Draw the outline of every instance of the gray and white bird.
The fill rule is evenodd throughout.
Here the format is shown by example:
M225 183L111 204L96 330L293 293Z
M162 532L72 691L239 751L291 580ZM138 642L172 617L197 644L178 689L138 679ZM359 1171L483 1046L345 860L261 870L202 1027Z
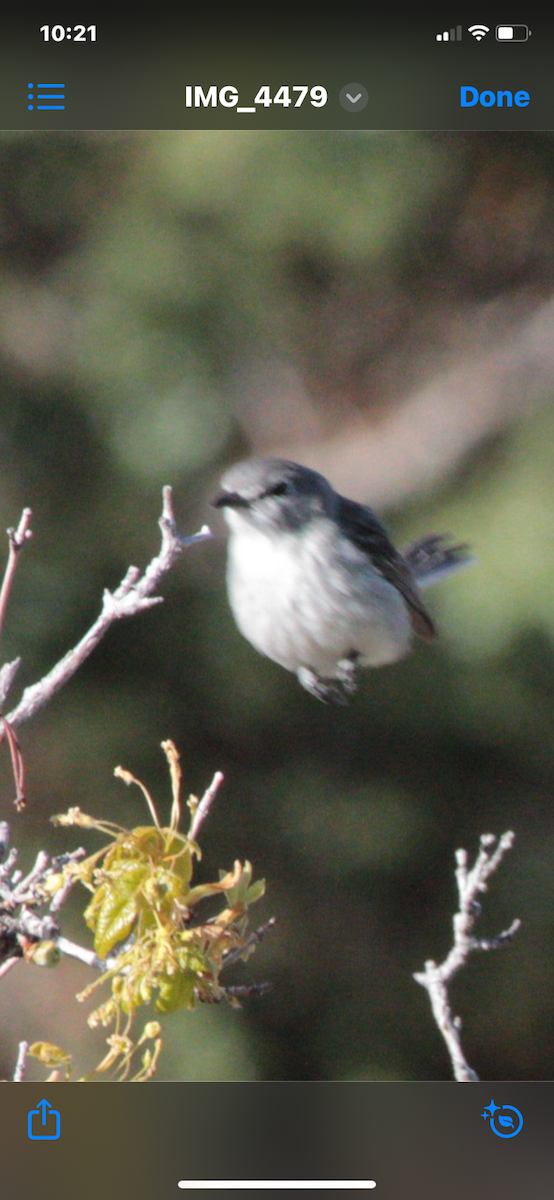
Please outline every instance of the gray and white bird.
M450 545L442 536L432 535L401 552L394 547L382 523L370 508L339 495L321 474L296 463L276 458L256 458L235 464L223 477L221 492L212 503L223 510L229 529L227 580L229 600L239 630L259 652L296 674L301 685L320 700L345 704L356 689L361 668L382 666L400 660L409 653L413 633L428 641L436 636L435 626L419 590L472 561L465 545Z

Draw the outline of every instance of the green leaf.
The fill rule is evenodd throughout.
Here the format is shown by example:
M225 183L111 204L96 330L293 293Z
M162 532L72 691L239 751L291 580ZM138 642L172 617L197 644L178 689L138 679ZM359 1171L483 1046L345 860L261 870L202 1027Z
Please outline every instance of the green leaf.
M174 976L162 978L159 985L159 996L155 1005L157 1011L167 1013L176 1011L184 1006L192 1008L195 1002L194 991L197 980L196 972L187 968L178 972Z
M148 865L127 860L118 864L117 871L100 885L85 913L85 919L90 928L95 931L94 947L99 957L105 958L117 943L125 939L130 933L139 912L140 890L150 874Z
M227 888L226 893L228 903L231 908L243 906L246 907L260 898L265 893L265 880L260 880L251 885L252 873L252 866L247 860L244 865L238 882L231 887Z
M249 905L255 902L262 897L265 893L266 888L265 879L260 879L253 884L247 889L245 901L247 905Z

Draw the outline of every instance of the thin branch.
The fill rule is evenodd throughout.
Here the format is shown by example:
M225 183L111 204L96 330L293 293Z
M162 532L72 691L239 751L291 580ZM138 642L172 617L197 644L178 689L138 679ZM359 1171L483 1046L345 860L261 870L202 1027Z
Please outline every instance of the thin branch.
M5 859L0 866L0 897L4 892L11 897L12 890L15 876L8 882L12 870L17 860L17 850L12 848ZM20 871L19 878L22 877ZM16 878L15 883L19 882Z
M38 682L26 689L18 705L12 710L7 719L11 728L15 729L37 714L68 681L96 647L116 620L137 615L162 602L162 597L152 595L183 549L212 536L206 525L199 532L188 538L182 538L178 533L173 512L171 487L164 487L163 492L163 510L159 523L162 535L160 550L142 574L138 568L130 567L117 589L112 593L105 590L101 613L82 639Z
M59 911L65 902L70 892L77 882L77 877L68 875L65 881L55 894L50 905L50 912L55 913ZM86 852L83 848L79 848L67 856L67 861L72 860L77 862L86 856Z
M63 953L78 960L90 967L102 971L106 970L106 964L94 951L86 949L62 936L58 936L57 941L58 949Z
M14 803L18 812L22 811L26 805L25 794L25 768L24 759L16 736L8 720L4 717L0 715L0 721L3 731L0 741L5 737L8 741L9 746L16 793Z
M214 799L224 779L224 775L220 772L216 772L211 783L194 811L189 833L189 837L194 841L203 822L206 818L209 812Z
M20 551L32 534L29 526L32 515L31 509L25 508L22 513L17 530L11 528L7 530L9 542L9 554L3 581L0 590L0 634L2 630L8 601Z
M224 988L225 996L241 999L250 998L264 995L273 989L274 986L271 980L247 985L237 985Z
M265 936L276 924L276 918L270 918L265 924L251 933L242 946L236 948L224 956L222 969L226 969L231 965L244 958L247 953L262 941Z
M247 985L238 985L222 987L220 996L208 998L198 993L197 998L200 1002L209 1003L219 1003L225 999L239 1001L262 996L272 990L274 986L271 980Z
M43 875L49 863L49 855L44 851L39 851L34 865L32 869L26 877L18 882L12 893L12 903L15 904L27 903L35 899L33 892L33 886Z
M0 865L0 876L6 873L6 868L4 863L4 860L9 847L10 837L10 829L8 823L4 821L0 821L0 864L4 864L4 866Z
M488 877L495 872L507 851L512 847L515 836L510 830L497 839L491 834L481 835L480 846L473 868L468 870L467 852L461 849L456 852L456 879L459 897L459 907L453 919L454 939L453 945L443 963L438 965L432 960L427 961L423 972L414 974L415 980L428 990L434 1019L446 1043L456 1081L477 1082L479 1077L466 1060L461 1041L461 1020L453 1015L450 1006L447 985L459 969L466 964L471 953L476 950L486 951L499 948L507 944L521 926L519 919L514 920L509 928L493 939L481 939L473 937L473 928L481 910L477 895L486 891Z
M21 961L21 955L13 956L4 960L0 965L0 979L6 975L17 963Z
M0 670L0 711L2 711L14 680L16 674L21 662L21 658L19 657L9 663L4 664Z
M55 915L61 907L75 881L75 877L71 877L52 893L52 877L58 875L66 863L79 862L85 855L85 850L81 848L51 859L47 852L40 850L31 869L26 875L19 869L15 869L17 858L17 848L9 849L10 831L7 822L0 822L0 979L6 974L23 958L31 958L38 943L57 941L61 931ZM45 913L40 911L49 903L49 911ZM90 954L83 960L89 962ZM96 965L96 955L92 965Z
M13 1076L13 1082L22 1082L24 1078L28 1049L28 1043L24 1041L19 1043L18 1054Z

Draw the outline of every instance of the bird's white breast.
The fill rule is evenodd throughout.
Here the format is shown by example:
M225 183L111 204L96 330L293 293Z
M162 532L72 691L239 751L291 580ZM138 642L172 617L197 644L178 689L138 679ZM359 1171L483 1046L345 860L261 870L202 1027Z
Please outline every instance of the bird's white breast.
M368 558L339 533L334 522L322 519L298 532L259 529L239 512L230 511L226 514L230 530L227 580L230 603L239 629L260 652L291 671L306 665L324 677L334 677L339 661L352 651L359 653L361 664L379 666L402 658L409 649L411 630L408 610L400 593L373 569Z

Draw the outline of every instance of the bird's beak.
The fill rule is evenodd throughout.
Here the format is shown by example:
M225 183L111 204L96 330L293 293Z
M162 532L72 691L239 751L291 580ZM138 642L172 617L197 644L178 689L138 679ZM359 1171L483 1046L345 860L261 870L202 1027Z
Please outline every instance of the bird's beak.
M236 492L231 492L223 491L211 501L211 506L218 508L229 507L233 508L248 507L250 502L247 499Z

